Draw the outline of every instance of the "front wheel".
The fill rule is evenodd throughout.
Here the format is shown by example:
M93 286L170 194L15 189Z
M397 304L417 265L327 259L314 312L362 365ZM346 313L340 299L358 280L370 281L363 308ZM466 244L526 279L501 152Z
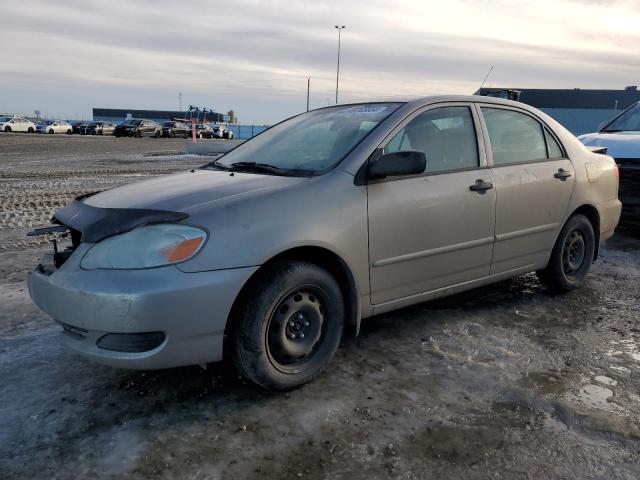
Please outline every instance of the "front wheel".
M10 133L12 131L10 126L6 126L4 131L8 133Z
M34 133L34 129L31 127L28 128L28 133Z
M288 390L307 383L320 374L334 356L341 340L345 314L343 296L337 281L323 268L307 262L286 262L267 267L253 282L252 287L241 304L233 321L234 360L241 373L260 386L273 390Z
M48 133L52 135L54 134L54 130L53 129L49 129Z
M571 217L562 229L554 247L547 268L536 272L539 279L546 287L555 292L565 292L570 291L581 286L588 273L594 257L595 247L595 236L593 227L588 218L580 214Z
M66 133L67 135L71 135L72 134L72 130L71 129L67 129Z

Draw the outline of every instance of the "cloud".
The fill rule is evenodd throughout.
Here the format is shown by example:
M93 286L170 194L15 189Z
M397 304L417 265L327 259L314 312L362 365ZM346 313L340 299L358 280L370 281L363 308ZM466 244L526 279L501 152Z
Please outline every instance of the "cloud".
M640 13L632 1L609 2L540 0L535 2L517 0L381 1L288 0L219 2L202 0L187 2L148 0L89 3L73 0L63 2L31 1L3 3L0 65L0 110L29 112L36 108L63 116L88 115L90 107L177 108L178 92L183 92L183 102L225 110L233 108L245 122L271 123L302 110L306 102L306 77L312 76L311 107L323 106L335 96L336 23L345 24L341 62L341 101L382 96L474 92L491 65L496 65L488 83L522 87L546 87L619 88L639 81L636 47L640 39Z

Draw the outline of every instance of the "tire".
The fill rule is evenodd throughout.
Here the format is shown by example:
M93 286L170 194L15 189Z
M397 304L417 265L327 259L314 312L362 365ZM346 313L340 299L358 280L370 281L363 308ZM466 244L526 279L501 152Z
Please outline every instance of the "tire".
M34 133L34 129L31 127L29 127L27 132L30 133Z
M587 217L577 213L569 219L562 229L554 247L547 267L536 272L539 279L550 291L558 293L571 291L581 286L588 272L593 261L595 249L595 236L593 226Z
M51 129L47 132L51 135L53 135L55 133L53 129Z
M10 133L12 130L10 126L6 126L4 131L8 133Z
M156 138L160 138L161 134L162 133L156 130L154 133L154 137Z
M142 138L142 132L138 130L138 131L135 132L135 137L140 138Z
M269 390L289 390L308 383L323 371L333 357L341 340L345 314L343 296L338 283L326 270L314 264L298 261L277 263L258 274L240 305L232 318L233 324L232 334L234 361L241 373L255 383Z
M72 130L71 129L67 129L66 133L67 135L71 135L72 134Z

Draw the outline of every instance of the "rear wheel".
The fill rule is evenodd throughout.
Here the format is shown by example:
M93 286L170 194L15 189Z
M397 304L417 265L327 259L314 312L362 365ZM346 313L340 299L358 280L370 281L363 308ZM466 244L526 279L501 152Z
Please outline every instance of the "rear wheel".
M345 313L342 293L336 281L327 271L316 265L305 262L288 262L276 264L262 272L254 282L252 288L237 312L234 322L234 359L238 368L247 378L267 389L284 390L295 388L311 381L327 366L338 348L342 333Z
M50 134L54 134L54 130L53 129L49 129L48 133Z
M28 133L34 133L34 129L31 127L28 128Z
M161 136L161 132L157 130L156 130L154 134L155 139L156 138L159 138Z
M6 126L4 131L8 133L10 133L12 131L10 126Z
M72 134L72 130L71 129L67 129L66 133L67 135L71 135Z
M593 227L588 218L580 214L571 217L564 226L554 246L548 266L543 270L536 272L541 282L551 290L555 292L566 292L581 286L589 270L593 260L595 248L595 236Z

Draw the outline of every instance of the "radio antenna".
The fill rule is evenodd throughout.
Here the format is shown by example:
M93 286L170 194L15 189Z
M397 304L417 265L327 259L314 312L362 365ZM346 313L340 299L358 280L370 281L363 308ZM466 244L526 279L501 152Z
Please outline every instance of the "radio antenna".
M491 66L480 86L480 89L482 89L487 80L494 68L494 65L491 65Z

